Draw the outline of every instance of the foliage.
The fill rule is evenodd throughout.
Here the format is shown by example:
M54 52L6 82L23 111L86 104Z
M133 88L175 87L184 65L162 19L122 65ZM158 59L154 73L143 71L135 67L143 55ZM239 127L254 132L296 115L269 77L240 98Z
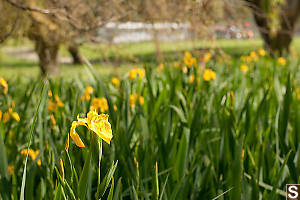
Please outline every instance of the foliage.
M216 54L208 53L202 56L185 54L174 63L170 64L161 63L158 68L145 66L134 71L140 73L134 77L129 78L130 72L122 77L101 78L89 64L88 68L89 82L80 80L68 81L63 79L50 81L44 88L50 92L41 93L40 81L34 80L25 84L20 78L8 81L8 90L6 94L2 93L6 86L0 86L0 108L3 114L0 123L0 152L1 156L0 167L1 179L0 191L2 199L19 198L24 167L24 155L19 152L27 147L30 126L34 123L32 119L36 112L37 118L30 147L35 154L34 160L28 159L25 189L25 199L94 199L95 195L104 199L210 199L220 196L225 199L281 199L286 183L297 183L300 171L299 158L299 104L300 98L298 61L293 57L276 59L270 57L259 50L239 58L223 57ZM93 99L105 97L109 106L104 105L103 111L108 114L113 134L110 145L101 142L97 144L99 140L84 127L75 129L87 148L78 148L71 139L67 153L65 145L72 122L77 120L75 116L84 117L92 105ZM4 115L8 116L10 110L19 114L20 122L11 117L4 121ZM208 68L212 77L208 80L202 76ZM49 101L58 105L48 109ZM41 99L40 110L34 111ZM189 63L194 58L198 60Z

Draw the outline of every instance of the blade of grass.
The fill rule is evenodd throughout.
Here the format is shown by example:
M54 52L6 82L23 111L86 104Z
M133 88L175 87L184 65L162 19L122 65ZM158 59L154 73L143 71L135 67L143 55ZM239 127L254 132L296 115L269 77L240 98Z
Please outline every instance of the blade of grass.
M260 186L267 190L271 190L271 191L273 190L273 186L267 184L261 181L258 182L259 186ZM284 197L286 197L286 192L277 188L276 191L276 193ZM244 176L250 180L252 180L252 177L248 174L244 172Z
M6 152L4 144L2 137L4 130L3 129L1 125L0 130L0 158L1 156L0 163L0 173L1 177L3 177L7 179L9 178L8 169L7 159Z
M233 187L229 189L217 196L212 199L212 200L216 200L223 196L227 193L233 189Z
M114 180L112 177L112 181L110 190L109 194L107 198L107 200L112 200L113 198L114 182Z
M82 172L80 176L78 188L79 195L80 199L86 199L86 195L88 188L90 176L90 173L92 169L91 163L92 159L92 152L93 151L89 150L88 156L85 162Z
M114 200L122 199L121 189L122 187L122 178L120 177L117 183L117 184L114 194Z
M166 185L168 180L169 174L168 174L162 188L159 200L162 200L165 190Z
M28 158L28 154L31 143L33 132L37 118L39 110L42 100L45 95L45 88L47 83L47 79L44 80L46 81L44 81L40 95L39 103L38 104L34 115L32 124L30 130L29 135L29 139L27 147L27 152L26 156L24 169L23 172L22 180L21 191L20 200L24 200L25 190L26 177L26 173Z

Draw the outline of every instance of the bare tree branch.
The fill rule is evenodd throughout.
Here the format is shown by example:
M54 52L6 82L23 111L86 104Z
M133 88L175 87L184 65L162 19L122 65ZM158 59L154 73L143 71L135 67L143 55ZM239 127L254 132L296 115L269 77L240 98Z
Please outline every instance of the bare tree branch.
M18 12L16 17L10 30L10 31L3 36L2 37L1 39L0 37L0 44L4 42L7 38L11 36L15 29L18 21L19 19L19 15L20 17L19 13L20 12Z
M23 5L25 4L18 3L12 0L6 0L7 2L13 6L22 10L29 11L38 12L44 14L50 14L53 12L51 11L46 9L34 8L33 8L29 6Z

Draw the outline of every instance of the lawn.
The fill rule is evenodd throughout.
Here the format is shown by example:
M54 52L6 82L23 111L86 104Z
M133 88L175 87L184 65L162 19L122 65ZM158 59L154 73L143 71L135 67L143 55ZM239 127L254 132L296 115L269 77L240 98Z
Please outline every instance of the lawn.
M156 65L160 63L156 60L155 45L151 42L143 42L139 43L126 43L110 46L112 45L100 44L86 44L80 47L81 53L88 58L99 73L104 75L113 74L123 74L134 66L151 65ZM162 53L164 62L168 62L175 61L178 56L182 56L185 51L197 50L210 48L215 49L222 49L224 52L233 56L241 56L241 52L246 53L252 50L258 49L261 45L261 41L257 38L252 40L231 40L207 41L190 41L168 42L164 42L160 44L160 49ZM20 44L20 42L10 41L2 48L2 53L0 53L0 75L6 78L15 77L16 74L21 77L25 77L30 78L39 76L38 62L34 60L30 60L7 55L7 49L14 50L25 48L33 49L33 45L28 41L22 42L26 44ZM71 77L82 77L87 78L85 69L79 65L66 64L62 63L61 66L61 76L66 78ZM63 45L60 52L60 57L70 57L64 46ZM294 46L299 46L296 44L300 43L300 39L297 38Z

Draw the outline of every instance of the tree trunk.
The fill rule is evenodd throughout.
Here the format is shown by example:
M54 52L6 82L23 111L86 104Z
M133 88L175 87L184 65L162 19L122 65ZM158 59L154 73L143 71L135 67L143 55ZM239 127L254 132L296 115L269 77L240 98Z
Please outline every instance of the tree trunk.
M265 48L270 51L271 54L281 54L286 51L287 52L289 51L289 47L292 41L294 34L295 25L297 20L299 16L300 2L299 0L285 0L283 5L280 5L280 10L278 18L280 22L280 26L278 28L276 33L272 33L270 27L270 21L268 13L266 13L262 7L263 5L262 0L247 0L254 16L255 21L257 25L263 40L264 40Z
M158 36L159 34L157 29L156 31L153 27L153 40L155 48L156 58L157 61L160 62L162 61L162 56L163 58L162 52L160 48L160 42ZM152 24L154 28L154 21Z
M281 27L279 29L276 33L277 34L272 34L269 25L268 20L265 16L265 14L259 14L258 12L254 12L254 18L261 36L264 41L265 48L271 52L272 54L277 53L281 54L285 51L287 52L289 51L289 47L293 38L294 30L294 26L296 19L291 19L287 22L286 22L281 15L280 19L281 23Z
M68 46L68 50L71 55L73 60L73 64L82 64L83 62L83 61L82 57L78 48L78 45L74 44L72 44Z
M43 76L48 75L54 75L58 74L59 70L58 54L59 46L58 44L49 44L49 42L46 42L40 38L36 40L35 41L35 48L39 58L39 65Z
M261 20L256 17L255 16L255 20L258 26L259 31L262 38L263 39L265 48L273 54L276 53L282 54L285 50L287 52L289 51L289 47L293 38L293 29L291 30L287 30L289 29L283 30L282 28L274 35L271 34L267 24L263 23L261 23Z

